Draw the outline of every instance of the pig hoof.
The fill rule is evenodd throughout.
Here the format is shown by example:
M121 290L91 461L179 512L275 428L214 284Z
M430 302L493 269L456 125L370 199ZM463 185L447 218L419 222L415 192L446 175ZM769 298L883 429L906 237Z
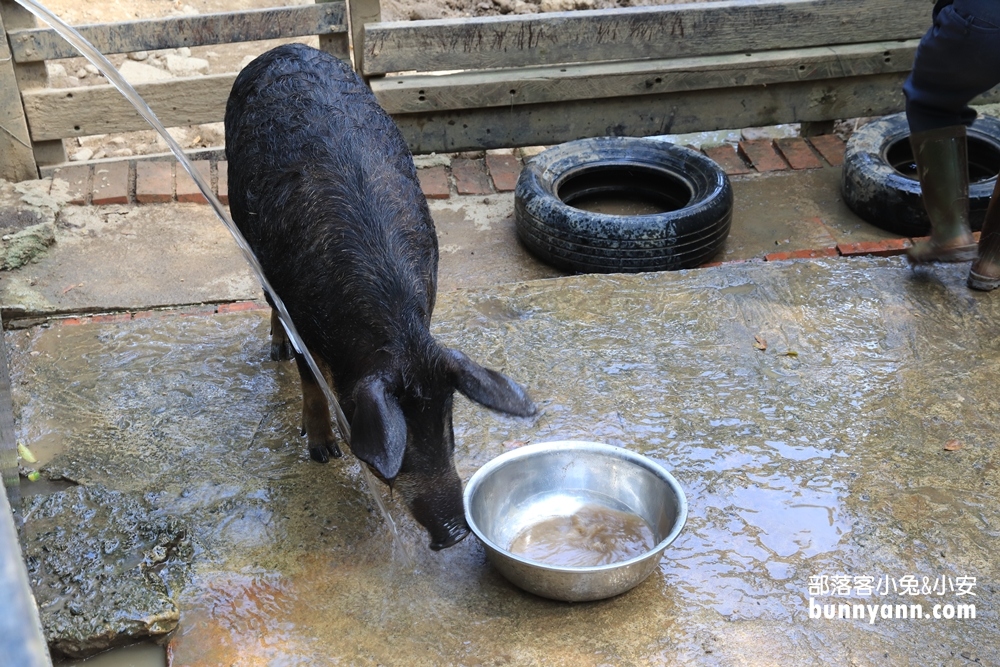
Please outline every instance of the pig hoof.
M289 341L286 340L281 342L272 342L270 348L270 357L272 361L286 361L292 359L294 356L294 350Z
M445 549L454 545L460 542L469 534L470 530L464 530L451 535L441 540L433 541L429 544L430 549L437 551Z
M311 458L316 461L322 463L327 463L331 457L335 458L339 458L342 456L342 452L336 444L332 443L309 448Z

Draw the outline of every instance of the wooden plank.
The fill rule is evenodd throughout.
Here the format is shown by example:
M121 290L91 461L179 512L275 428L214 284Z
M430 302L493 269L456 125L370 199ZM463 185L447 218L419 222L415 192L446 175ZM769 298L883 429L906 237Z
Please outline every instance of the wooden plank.
M319 37L319 48L341 60L351 63L350 57L351 53L349 38L347 31L321 35Z
M14 71L18 86L22 92L31 89L48 87L48 77L45 62L34 62L32 63L14 63ZM7 31L35 28L40 24L33 14L13 0L0 0L0 12L4 17L4 24ZM66 161L66 153L61 139L44 142L32 142L32 148L35 164L41 167L45 165L61 163Z
M381 13L379 0L347 0L348 6L348 22L351 39L351 52L353 57L354 67L357 72L363 72L364 50L363 52L364 25L381 21Z
M901 88L906 72L836 79L677 92L579 101L573 104L557 103L393 115L415 153L446 152L557 143L587 136L618 135L645 136L799 122L812 122L893 113L903 109ZM111 85L25 92L25 112L35 140L147 129L147 124ZM221 121L234 74L223 74L142 85L137 88L163 123L169 127ZM1000 87L977 99L977 103L1000 102Z
M390 113L418 113L466 108L505 107L562 101L638 95L652 95L679 91L767 84L910 71L918 40L910 40L829 47L665 60L559 66L476 72L461 72L443 75L392 75L372 80L371 85L382 106Z
M876 76L685 92L667 94L514 107L396 115L394 119L414 153L449 152L507 147L556 144L584 137L601 136L645 136L761 126L804 121L816 121L882 115L902 111L904 102L901 89L906 73L889 73ZM976 103L1000 102L999 87L978 99Z
M346 34L345 0L338 0L312 5L112 23L75 26L82 35L104 54L262 40L311 35ZM21 63L79 56L78 52L52 29L11 30L9 37L15 61Z
M672 58L810 47L824 45L920 38L931 24L931 9L924 3L905 0L722 0L678 5L554 13L368 24L365 28L364 74L370 75L404 71L434 71L501 68L569 63Z
M4 27L4 16L0 13L0 178L10 181L20 181L38 178L38 171L34 156L11 56L7 41L2 38Z
M19 89L20 93L26 90L48 87L47 70L44 61L35 63L13 63L13 70L16 81L16 88L7 90L13 94ZM39 25L34 15L13 0L0 0L0 13L3 17L4 28L8 31L20 29L32 29ZM39 167L43 165L66 161L66 154L61 140L43 142L31 142L31 149L33 156L33 164ZM31 175L27 178L36 178L38 175Z
M613 97L574 102L474 108L425 113L392 113L417 152L473 150L560 142L579 137L607 134L655 134L722 129L792 122L813 122L892 113L902 108L901 87L906 71L765 85L743 85L714 89ZM50 90L24 91L25 113L34 141L147 129L146 123L116 89L109 85ZM222 121L226 101L236 73L144 84L136 88L167 127ZM981 98L980 102L1000 102L1000 88Z
M123 96L111 85L25 91L23 95L25 112L31 132L31 137L34 141L150 129L149 125ZM136 90L166 127L182 126L222 121L228 96L237 73L224 74L175 79L136 86Z
M510 110L542 103L620 97L624 98L661 97L666 93L712 88L733 89L742 86L772 85L788 81L824 81L836 89L838 77L908 72L915 44L906 42L763 53L746 56L724 56L643 63L625 63L485 73L464 73L446 76L391 77L371 81L380 103L390 114L419 113L465 109L496 108ZM146 123L111 85L24 91L24 105L33 141L146 129ZM138 91L166 126L173 126L222 121L226 99L236 74L223 74L138 85Z

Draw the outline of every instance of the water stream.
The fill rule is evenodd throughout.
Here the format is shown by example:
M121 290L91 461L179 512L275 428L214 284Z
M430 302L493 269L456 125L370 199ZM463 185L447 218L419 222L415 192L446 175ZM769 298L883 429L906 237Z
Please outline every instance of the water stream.
M217 215L232 235L245 259L265 291L270 294L281 321L296 351L304 356L315 378L320 379L324 377L310 352L299 335L283 302L271 287L256 256L223 205L212 192L211 186L187 158L180 146L161 123L143 99L107 58L77 31L35 0L15 0L35 16L49 25L101 71L104 76L114 85L148 123L161 135L178 161L190 175ZM412 561L400 537L396 526L375 486L375 480L363 463L360 468L368 492L381 512L391 530L394 544L404 562L409 565ZM351 435L350 426L333 391L324 380L318 381L333 409L341 435L346 443L350 443Z

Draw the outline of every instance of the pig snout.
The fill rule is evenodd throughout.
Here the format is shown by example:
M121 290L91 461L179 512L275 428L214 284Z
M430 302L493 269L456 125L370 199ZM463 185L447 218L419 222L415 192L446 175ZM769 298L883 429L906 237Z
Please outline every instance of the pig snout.
M537 410L523 388L501 373L481 366L459 351L438 346L428 334L424 344L404 354L395 355L357 385L349 405L352 423L351 449L355 456L369 464L378 476L400 494L411 514L431 535L431 549L440 550L460 542L470 531L464 515L462 484L454 463L455 441L452 419L454 390L487 407L510 415L529 416Z
M455 545L469 534L469 528L465 519L461 483L457 475L453 472L450 479L433 481L424 480L412 486L407 483L407 475L401 475L396 481L394 488L399 488L415 520L427 530L431 538L430 549L439 550Z
M429 339L422 355L410 354L397 356L386 368L358 384L350 406L352 414L352 452L372 467L376 475L401 496L412 516L431 535L430 549L444 549L461 541L470 532L464 517L462 485L454 463L454 437L452 423L453 392L446 373L440 372L444 365L435 361L441 353ZM403 373L396 365L404 358L423 362ZM421 377L423 381L415 385L407 385L403 377Z

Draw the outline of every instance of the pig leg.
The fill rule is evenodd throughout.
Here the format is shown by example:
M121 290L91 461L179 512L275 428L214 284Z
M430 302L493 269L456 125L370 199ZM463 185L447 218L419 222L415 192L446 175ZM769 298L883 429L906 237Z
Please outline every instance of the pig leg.
M271 341L270 356L271 360L278 361L288 360L292 358L294 354L294 350L279 317L277 310L272 309L270 327Z
M322 463L327 463L330 457L338 458L343 455L335 441L328 402L322 389L305 360L304 355L294 354L299 373L302 387L303 401L302 430L307 437L307 442L311 458Z

